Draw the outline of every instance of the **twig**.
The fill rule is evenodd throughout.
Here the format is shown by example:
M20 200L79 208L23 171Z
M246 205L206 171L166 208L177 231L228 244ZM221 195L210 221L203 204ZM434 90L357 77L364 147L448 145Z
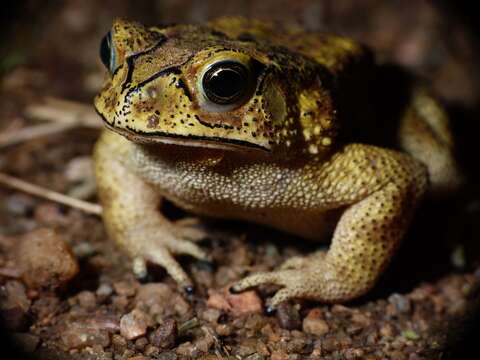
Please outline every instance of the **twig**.
M47 123L44 124L26 127L7 134L0 134L0 148L11 146L26 141L36 138L44 136L62 132L77 126L76 124L72 123Z
M200 326L200 322L197 317L190 318L192 319L187 320L181 324L180 324L178 328L178 332L181 336L185 335L186 332L192 329Z
M73 198L57 192L46 189L0 172L0 183L8 187L34 195L43 198L62 204L84 211L91 214L98 215L102 215L102 208L100 205Z
M25 112L26 115L37 119L60 123L66 123L98 129L102 129L102 123L98 116L93 109L93 105L89 105L78 102L48 97L44 99L44 103L34 104L26 107Z

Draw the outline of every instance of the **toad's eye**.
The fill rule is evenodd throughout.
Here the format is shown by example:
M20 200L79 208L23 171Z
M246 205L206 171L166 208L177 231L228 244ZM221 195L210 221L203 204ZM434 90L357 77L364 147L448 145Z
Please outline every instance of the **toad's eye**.
M238 62L229 60L224 60L211 65L204 73L201 82L202 91L208 100L215 104L222 105L232 105L237 104L244 99L251 87L251 78L249 69L244 65Z
M115 54L114 50L112 46L111 32L109 31L103 38L100 45L100 57L102 62L108 70L112 73L113 73L116 67L115 62Z

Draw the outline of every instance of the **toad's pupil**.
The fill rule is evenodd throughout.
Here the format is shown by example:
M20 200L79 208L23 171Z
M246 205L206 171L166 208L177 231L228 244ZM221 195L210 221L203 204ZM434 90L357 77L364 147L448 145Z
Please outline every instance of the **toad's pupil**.
M236 71L232 69L219 69L212 74L209 79L207 83L210 91L220 97L227 98L233 97L242 91L243 85L242 83L244 79L242 75Z
M204 90L208 98L213 102L223 104L232 103L238 100L244 93L247 83L247 75L241 65L233 63L231 67L222 66L214 67L208 71L203 80L203 84Z

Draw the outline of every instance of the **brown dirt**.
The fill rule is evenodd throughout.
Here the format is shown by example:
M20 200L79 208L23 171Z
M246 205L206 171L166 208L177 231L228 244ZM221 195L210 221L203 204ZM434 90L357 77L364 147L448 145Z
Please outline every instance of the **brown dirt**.
M366 297L345 305L325 305L307 302L284 304L273 317L261 314L259 303L273 294L275 287L265 286L243 298L229 298L222 289L249 272L272 269L288 257L308 252L312 249L285 235L251 225L219 222L205 223L212 236L201 244L213 255L211 264L184 258L181 262L196 282L196 292L190 296L184 296L162 269L152 267L148 282L140 283L131 275L129 259L108 240L100 219L95 216L0 187L0 317L12 341L25 351L40 359L181 359L186 358L289 359L439 359L448 356L457 339L462 339L464 324L474 316L479 297L480 281L478 238L480 231L480 194L473 184L479 179L478 172L469 162L475 149L475 126L472 121L479 113L478 55L473 36L451 11L433 7L426 2L340 1L286 1L240 2L227 5L219 1L194 2L190 1L144 2L140 5L125 1L69 1L47 7L40 1L26 1L2 44L1 70L0 134L13 134L19 129L39 122L25 115L25 107L49 95L90 103L103 78L103 68L97 56L98 43L115 15L129 16L147 22L196 21L227 13L299 22L315 30L330 29L355 36L381 52L380 59L396 62L431 81L435 90L451 109L461 140L461 153L470 185L452 199L425 205L419 212L416 223L396 259L374 291ZM95 201L90 168L92 147L98 134L94 129L78 129L1 149L0 170L44 187ZM43 237L50 239L34 251L25 244ZM165 211L175 218L186 215L170 206Z

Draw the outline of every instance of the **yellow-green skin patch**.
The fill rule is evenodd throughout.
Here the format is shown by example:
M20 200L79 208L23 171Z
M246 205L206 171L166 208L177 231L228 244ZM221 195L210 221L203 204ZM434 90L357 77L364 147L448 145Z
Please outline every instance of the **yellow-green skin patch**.
M148 29L137 23L117 19L111 29L114 66L94 104L107 127L94 149L99 195L104 207L104 220L110 235L133 256L135 273L144 274L146 260L161 265L183 286L191 287L191 280L174 259L173 254L184 253L203 259L209 258L200 247L191 242L206 235L198 229L172 224L158 212L163 197L196 214L257 222L314 240L332 240L329 252L317 252L305 258L290 259L277 271L252 275L233 285L236 292L266 282L284 286L270 301L271 307L291 298L305 298L327 302L346 301L363 294L372 287L388 263L404 234L416 208L427 188L429 174L433 190L448 190L458 184L459 174L452 156L453 145L444 112L424 90L415 91L405 109L399 130L400 144L409 154L357 142L354 134L346 140L341 129L349 126L349 119L340 119L354 107L344 95L355 85L353 80L375 68L369 52L353 40L332 35L305 33L299 29L237 18L221 18L204 26L182 25ZM209 102L202 90L202 76L211 64L223 60L234 60L247 68L253 80L247 96L232 106L218 106Z

